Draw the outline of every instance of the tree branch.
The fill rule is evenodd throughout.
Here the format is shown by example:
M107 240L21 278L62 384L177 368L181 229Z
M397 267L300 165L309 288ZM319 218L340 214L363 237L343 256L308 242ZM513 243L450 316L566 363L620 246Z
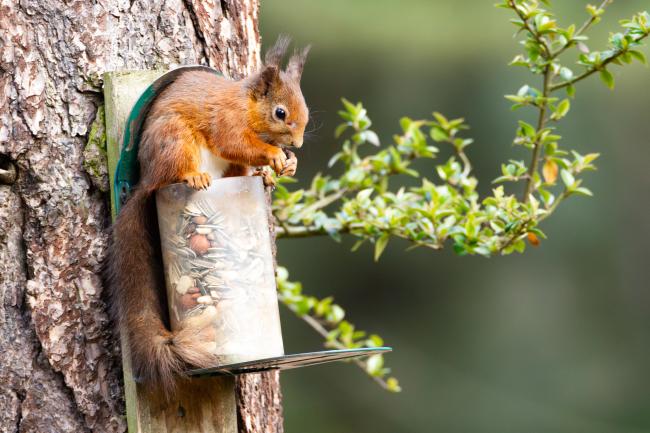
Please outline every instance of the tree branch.
M621 56L629 51L629 49L621 49L601 63L600 65L596 65L588 69L583 73L574 78L551 86L549 91L553 92L572 85L602 70L609 64L614 61ZM636 39L636 43L641 41L650 35L650 33L647 33Z
M551 50L548 45L545 39L536 31L531 27L530 22L519 9L513 0L508 0L511 7L516 13L522 21L525 29L529 32L542 48L543 48L545 52L544 59L550 59L551 55Z
M279 267L277 276L278 298L281 302L322 337L325 341L325 347L337 349L351 349L365 347L377 347L383 345L383 340L377 335L371 335L367 336L366 332L355 329L354 325L344 319L345 311L338 305L333 303L333 299L330 297L320 300L314 297L302 294L302 283L288 281L288 273L285 268ZM392 392L399 392L400 388L396 378L388 376L389 370L383 367L383 362L370 364L368 357L365 361L356 359L352 361L383 388ZM383 355L372 355L373 358L378 356L383 360Z
M538 169L539 158L541 150L541 140L539 136L541 131L544 127L546 122L547 100L549 93L549 87L551 71L549 64L544 68L543 101L539 107L539 114L537 128L537 136L534 143L532 159L528 170L524 193L522 200L525 204L528 202L534 188L535 176L534 176Z
M328 232L323 227L309 226L277 226L276 229L276 236L278 239L285 238L301 238L317 236L321 236L328 235ZM350 229L349 227L343 227L339 229L338 228L337 233L349 233Z
M310 326L313 329L324 338L327 339L329 335L329 331L316 319L308 315L301 315L297 314L297 316ZM390 389L386 381L377 376L369 375L371 378L385 390L390 390ZM352 360L352 362L367 373L367 363L361 360L356 358ZM343 350L348 348L346 346L337 341L330 341L329 345L334 348Z
M598 18L597 16L593 15L584 22L582 26L578 29L573 37L580 36L589 29L590 26L595 23ZM569 42L556 52L551 54L551 59L555 59L569 48L574 45L575 45L573 41L569 41ZM613 3L614 0L604 0L598 7L599 10L604 10L609 4Z

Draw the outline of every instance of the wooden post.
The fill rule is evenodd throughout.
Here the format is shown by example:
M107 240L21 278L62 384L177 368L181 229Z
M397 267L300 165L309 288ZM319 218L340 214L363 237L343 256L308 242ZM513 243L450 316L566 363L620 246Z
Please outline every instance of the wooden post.
M121 341L128 428L130 433L237 433L237 412L235 392L235 380L231 377L194 378L182 384L173 400L167 403L159 396L148 392L134 381L131 368L130 357L126 336L123 331ZM116 167L119 157L125 123L131 109L140 95L164 71L127 71L104 73L104 90L106 113L106 133L109 171L111 190L112 218L115 219L115 199L112 186Z

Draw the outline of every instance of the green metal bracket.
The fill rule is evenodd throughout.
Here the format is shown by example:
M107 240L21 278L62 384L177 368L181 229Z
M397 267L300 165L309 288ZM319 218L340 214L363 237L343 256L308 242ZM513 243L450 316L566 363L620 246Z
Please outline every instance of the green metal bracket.
M153 82L142 94L134 105L127 119L125 127L119 160L116 169L113 187L114 189L115 205L117 214L127 200L133 187L138 183L139 175L138 148L144 123L153 103L158 95L182 73L190 71L204 71L222 75L218 70L205 66L183 66L166 73Z

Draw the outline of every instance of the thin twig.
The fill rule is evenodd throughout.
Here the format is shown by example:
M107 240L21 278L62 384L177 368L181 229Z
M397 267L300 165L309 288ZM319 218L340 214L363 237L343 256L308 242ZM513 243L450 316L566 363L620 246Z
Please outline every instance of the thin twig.
M543 101L539 108L540 112L539 113L537 129L537 136L534 143L532 159L528 172L528 176L526 181L524 193L522 200L525 204L528 202L534 188L535 177L534 174L537 173L538 169L539 158L541 150L541 141L539 137L541 131L544 127L546 122L547 100L549 93L549 89L551 70L549 65L547 65L544 70Z
M531 220L526 220L528 221L524 221L522 225L522 229L517 231L513 236L509 237L506 243L502 245L499 249L499 253L503 253L506 248L507 248L520 239L520 237L524 235L528 230L527 231L527 226L530 221Z
M582 35L596 20L598 18L595 16L590 16L576 32L574 35L574 37ZM569 42L556 52L551 55L551 60L556 58L569 48L574 45L573 41L569 41ZM613 3L614 0L604 0L597 9L605 9L609 4Z
M550 89L551 92L570 86L604 69L605 65L606 66L628 51L627 49L622 49L611 56L601 63L601 64L588 69L580 75L570 80L565 81L551 86ZM650 33L647 33L636 39L636 43L641 41L650 35Z
M324 338L327 339L329 335L329 331L315 318L309 315L301 315L297 314L297 316L305 322ZM367 367L366 363L358 359L353 359L352 361L367 374L384 389L389 390L389 388L387 384L382 378L368 374L366 367ZM337 340L329 341L329 343L334 348L343 350L348 348Z
M560 203L561 202L568 197L570 193L568 189L565 188L562 193L558 196L552 205L548 208L546 213L542 215L538 218L538 223L542 221L551 215L556 209Z
M463 163L464 167L462 174L463 177L466 178L470 175L472 168L471 162L465 152L461 150L460 150L456 152L456 153Z
M575 35L578 36L582 35L596 20L598 18L595 16L591 16L577 31ZM604 0L597 9L601 10L600 9L604 10L609 4L613 3L614 0Z
M546 61L546 65L544 68L544 78L542 102L538 107L540 111L538 120L537 131L538 136L535 141L533 151L532 160L529 168L522 202L527 203L534 188L534 175L538 169L538 164L541 148L541 141L539 137L540 131L544 128L546 121L546 114L548 103L547 99L549 94L549 89L551 74L550 63L552 59L552 53L544 38L538 32L534 31L530 25L528 20L518 8L513 0L509 0L509 4L523 22L525 28L529 31L532 36L545 51L542 55Z
M312 213L325 207L336 201L345 195L350 189L343 188L328 196L326 196L307 206L301 210L298 214L301 218L302 215Z
M521 12L517 7L514 0L508 0L511 7L516 13L522 21L524 25L524 27L535 39L544 50L545 52L544 58L549 59L551 55L551 50L547 44L546 40L537 32L532 28L528 19Z
M302 238L316 236L321 236L328 235L328 233L323 227L309 226L285 226L281 227L276 227L276 238ZM337 230L337 233L348 233L352 229L348 226L345 226Z

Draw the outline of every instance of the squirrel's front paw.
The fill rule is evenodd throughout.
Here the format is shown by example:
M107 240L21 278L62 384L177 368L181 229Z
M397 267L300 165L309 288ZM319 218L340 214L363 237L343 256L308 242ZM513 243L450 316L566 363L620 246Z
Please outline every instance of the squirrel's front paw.
M287 157L286 163L280 174L282 176L294 176L296 172L297 168L297 162L298 164L297 158L294 153L288 150L284 150Z
M263 169L258 169L254 171L253 176L261 176L265 187L270 187L274 189L276 184L275 180L272 175L271 172Z
M281 175L282 171L286 165L287 161L287 156L283 150L279 147L275 147L269 157L269 161L268 165L274 170L276 174Z
M206 189L210 186L211 182L211 177L208 173L202 172L191 172L180 179L190 187L197 190Z

